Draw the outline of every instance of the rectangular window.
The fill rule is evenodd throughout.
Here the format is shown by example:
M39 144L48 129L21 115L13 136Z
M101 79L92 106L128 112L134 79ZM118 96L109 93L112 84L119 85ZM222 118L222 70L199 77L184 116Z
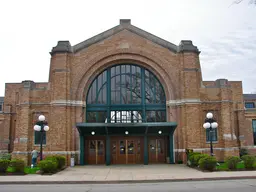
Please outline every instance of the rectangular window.
M255 106L254 102L245 102L245 108L255 108Z
M4 111L3 110L3 103L0 103L0 112Z
M256 119L253 119L252 122L253 135L254 141L254 145L256 145Z
M36 145L40 145L41 138L41 134L43 134L43 143L45 146L46 142L46 132L44 132L34 131L34 136L35 136L34 140L34 144Z

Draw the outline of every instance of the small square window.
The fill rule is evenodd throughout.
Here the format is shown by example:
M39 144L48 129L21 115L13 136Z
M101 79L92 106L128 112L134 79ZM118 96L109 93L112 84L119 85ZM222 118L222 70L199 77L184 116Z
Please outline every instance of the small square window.
M0 112L4 111L3 110L3 103L0 103Z
M245 108L255 108L255 106L254 102L246 102L245 104Z

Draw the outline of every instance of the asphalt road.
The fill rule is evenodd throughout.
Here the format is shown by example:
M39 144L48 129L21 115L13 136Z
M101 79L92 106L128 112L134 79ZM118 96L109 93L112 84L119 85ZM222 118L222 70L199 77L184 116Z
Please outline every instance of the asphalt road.
M88 184L64 184L60 185L60 184L56 185L50 184L52 185L0 185L0 192L103 192L131 192L136 191L143 192L143 191L147 192L151 192L155 191L160 192L194 192L192 191L201 192L236 192L256 192L256 179L252 179L250 180L232 180L210 181L183 182L154 183L150 183L128 184L96 184L92 185Z

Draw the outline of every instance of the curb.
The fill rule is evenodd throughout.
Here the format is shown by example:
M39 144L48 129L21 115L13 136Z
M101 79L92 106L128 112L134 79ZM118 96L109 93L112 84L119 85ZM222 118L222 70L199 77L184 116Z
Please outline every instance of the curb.
M154 183L173 182L183 182L188 181L186 182L193 181L206 181L225 180L235 180L252 179L256 179L256 176L237 176L235 177L222 177L202 178L194 178L174 179L169 179L149 180L123 180L103 181L58 181L13 181L0 181L0 185L10 185L17 184L15 185L28 184L118 184L137 183Z

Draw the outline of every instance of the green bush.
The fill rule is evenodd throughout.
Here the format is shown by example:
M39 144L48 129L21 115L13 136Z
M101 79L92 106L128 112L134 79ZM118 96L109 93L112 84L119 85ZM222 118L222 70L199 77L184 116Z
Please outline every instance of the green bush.
M241 161L239 157L235 156L230 156L228 157L227 157L225 161L227 165L228 169L233 170L235 170L238 163Z
M253 165L253 168L256 169L256 161Z
M249 154L247 149L243 148L241 148L239 152L240 156L241 157L245 155L248 155Z
M53 156L49 156L44 159L46 160L50 160L58 162L57 163L57 167L58 169L62 169L66 164L66 158L62 156L55 155Z
M3 159L7 160L11 160L11 154L9 153L0 153L0 160Z
M215 157L209 156L207 157L201 158L199 161L199 167L203 170L214 171L216 169L217 161Z
M183 161L182 160L178 160L177 163L178 164L183 164Z
M205 157L209 157L209 155L207 154L198 154L193 156L195 165L196 166L200 165L199 164L200 159Z
M0 173L5 173L9 165L10 161L6 159L0 159Z
M190 165L193 166L197 166L197 162L196 162L195 158L197 155L201 155L201 153L197 152L191 152L193 153L189 153L188 158L189 162L190 160Z
M53 173L57 172L58 168L57 168L58 166L57 161L51 160L44 160L40 161L38 165L40 169L40 171L42 171L44 173Z
M58 168L61 169L66 166L66 158L63 156L57 156L58 164Z
M242 159L244 162L245 168L248 169L253 169L253 166L256 161L256 157L249 155L244 155L242 158Z
M10 165L8 165L16 171L14 172L24 173L25 163L23 160L19 159L14 159L10 161Z

